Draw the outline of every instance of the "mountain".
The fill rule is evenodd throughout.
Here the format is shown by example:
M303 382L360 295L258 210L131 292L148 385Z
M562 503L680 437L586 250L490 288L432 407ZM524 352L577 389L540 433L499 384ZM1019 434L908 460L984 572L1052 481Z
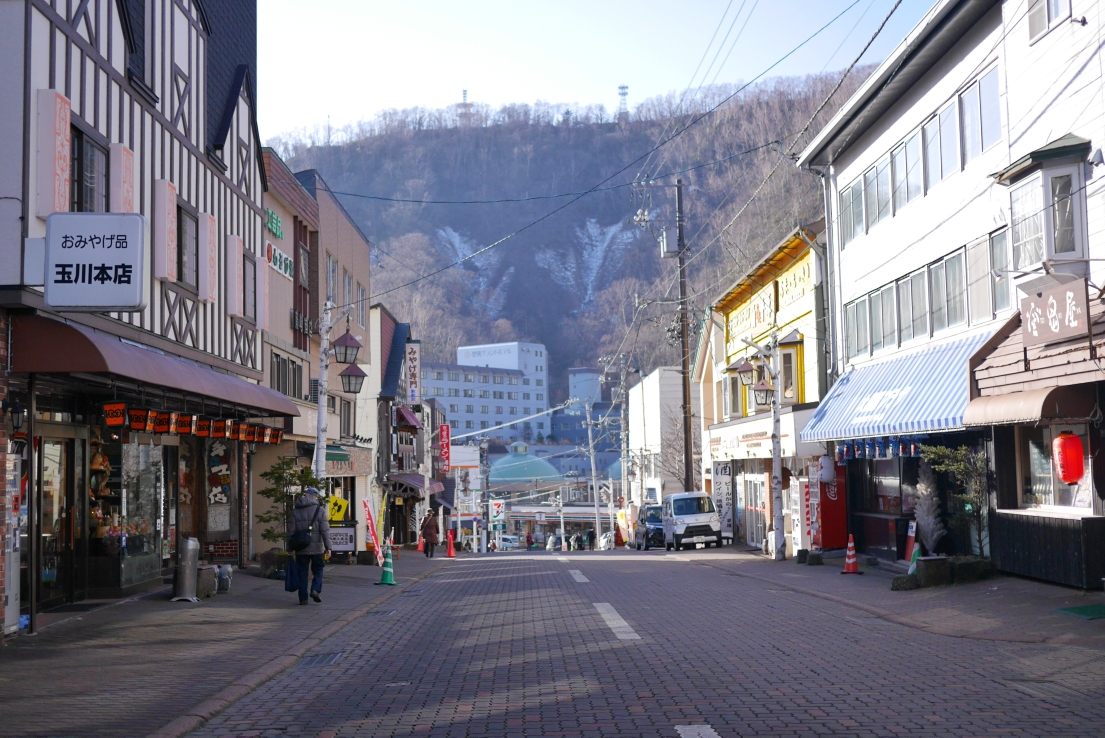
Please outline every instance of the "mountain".
M459 104L443 110L395 110L349 128L283 136L269 141L294 169L317 168L373 243L372 302L382 302L400 318L411 321L428 359L453 361L458 344L506 340L535 340L548 346L554 400L567 396L567 367L596 364L600 356L629 349L644 372L679 360L672 338L678 291L674 259L661 261L657 241L664 227L674 248L674 179L684 179L690 306L696 319L710 302L795 225L818 218L822 210L819 178L794 166L792 158L870 71L856 70L804 135L796 136L836 84L839 74L773 79L745 88L720 86L702 90L691 103L674 94L645 101L619 123L602 108L543 104L505 106L497 110L475 104ZM635 226L632 217L640 210L649 214L648 228ZM629 186L649 178L653 186Z

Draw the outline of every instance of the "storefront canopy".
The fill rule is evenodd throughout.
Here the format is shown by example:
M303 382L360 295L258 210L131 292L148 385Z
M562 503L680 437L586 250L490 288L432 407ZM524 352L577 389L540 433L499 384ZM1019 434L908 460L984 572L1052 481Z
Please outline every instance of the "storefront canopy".
M1026 391L976 398L969 403L964 414L964 425L968 427L1037 422L1049 420L1087 419L1093 412L1096 401L1094 385L1084 384Z
M404 405L397 406L398 416L398 424L410 426L420 430L423 428L423 424L411 410Z
M328 444L325 449L325 461L342 462L350 462L350 455L347 449L338 445ZM315 444L311 443L301 443L301 451L302 455L310 458L314 458L315 448Z
M388 475L388 481L400 483L421 491L424 487L425 480L421 474L411 473L393 473ZM429 486L429 492L432 494L438 494L444 491L444 485L439 481L431 479Z
M12 318L12 371L22 373L51 374L70 374L77 373L110 375L255 409L267 415L299 416L295 403L281 393L207 367L121 341L118 337L83 326L32 315L17 315Z
M969 360L988 338L990 334L979 334L916 351L884 361L855 368L841 376L832 387L800 434L801 441L810 442L957 430L963 428L963 415L968 402Z

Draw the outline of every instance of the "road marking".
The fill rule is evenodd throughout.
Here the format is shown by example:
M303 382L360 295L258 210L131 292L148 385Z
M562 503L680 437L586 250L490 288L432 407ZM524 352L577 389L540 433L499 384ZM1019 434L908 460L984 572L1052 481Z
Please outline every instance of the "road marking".
M569 570L569 572L575 580L577 582L582 583L586 583L590 580L585 576L584 576L580 570Z
M617 612L614 607L607 603L593 603L593 604L607 625L620 640L638 640L641 638Z
M720 738L720 736L709 724L703 725L674 726L681 738Z
M568 563L569 561L568 557L560 556L559 556L555 558L560 562Z

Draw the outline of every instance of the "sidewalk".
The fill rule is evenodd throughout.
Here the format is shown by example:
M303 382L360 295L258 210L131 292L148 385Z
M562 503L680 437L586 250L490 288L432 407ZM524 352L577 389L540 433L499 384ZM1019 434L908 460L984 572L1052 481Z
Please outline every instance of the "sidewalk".
M1069 644L1105 649L1105 619L1089 621L1055 611L1059 609L1105 603L1105 592L1089 592L1012 576L1000 576L987 580L959 585L895 592L889 590L894 573L883 569L861 566L862 576L842 575L844 558L826 559L823 566L798 565L794 559L778 563L760 554L727 552L723 549L717 553L702 551L684 553L681 558L734 576L750 578L789 591L847 605L871 616L945 636L1012 642Z
M38 635L8 638L0 649L0 736L73 735L149 735L187 714L218 707L221 697L235 699L251 690L259 682L295 663L318 639L336 631L374 605L399 593L404 587L372 586L382 576L379 566L327 566L321 604L297 605L297 595L284 592L282 581L260 579L255 568L235 571L231 593L196 603L171 602L168 588L78 614L45 627ZM425 578L450 562L443 557L431 559L406 550L393 566L400 585Z

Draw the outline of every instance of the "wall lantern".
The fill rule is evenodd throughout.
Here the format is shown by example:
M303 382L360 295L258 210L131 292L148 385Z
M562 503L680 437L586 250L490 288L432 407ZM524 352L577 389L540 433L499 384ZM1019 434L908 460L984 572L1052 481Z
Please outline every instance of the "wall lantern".
M765 380L762 380L752 388L755 395L756 405L761 406L770 404L772 396L776 389Z
M351 364L355 362L359 351L362 346L350 333L347 328L347 331L333 342L333 346L335 361L342 364Z
M19 431L23 426L26 414L25 410L18 401L11 402L4 400L0 408L9 415L12 425L14 431Z
M1072 433L1063 431L1053 441L1053 462L1058 478L1065 484L1074 484L1080 481L1084 475L1084 462L1085 454L1083 444L1080 437Z
M352 394L358 393L362 387L367 374L356 364L351 364L339 374L344 392Z

